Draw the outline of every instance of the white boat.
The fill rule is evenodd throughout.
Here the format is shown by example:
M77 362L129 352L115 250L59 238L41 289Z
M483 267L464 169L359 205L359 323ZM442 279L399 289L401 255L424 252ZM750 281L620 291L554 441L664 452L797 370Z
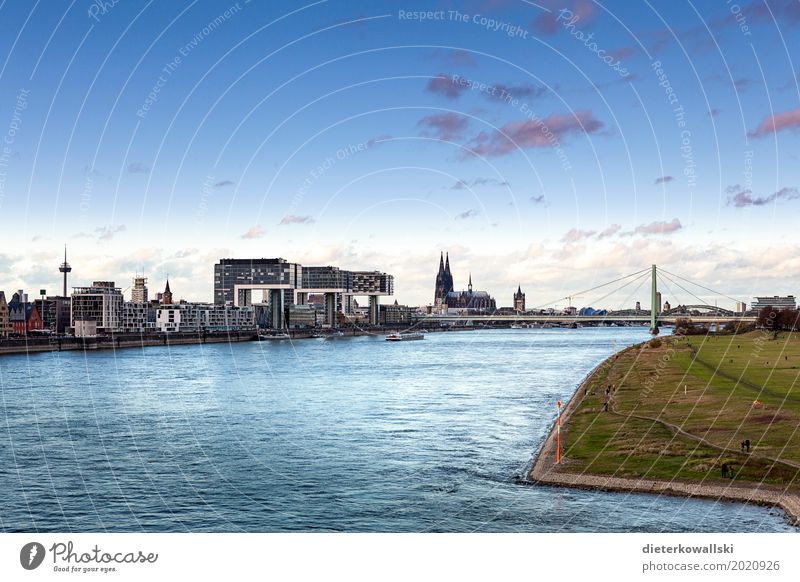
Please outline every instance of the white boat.
M259 334L259 341L270 340L284 340L291 339L290 335L286 333L278 333L274 334Z
M519 324L512 324L510 327L510 329L523 329L523 326Z
M424 335L419 332L400 332L396 333L388 334L385 338L386 341L403 341L420 340L424 339Z

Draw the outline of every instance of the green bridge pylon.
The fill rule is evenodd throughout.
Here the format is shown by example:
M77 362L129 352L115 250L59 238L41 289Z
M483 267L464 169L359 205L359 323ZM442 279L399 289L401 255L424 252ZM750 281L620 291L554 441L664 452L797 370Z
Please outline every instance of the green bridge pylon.
M657 267L654 263L652 266L651 283L651 311L650 334L654 335L658 335L659 331L658 324L658 312L660 307L658 303L657 276Z

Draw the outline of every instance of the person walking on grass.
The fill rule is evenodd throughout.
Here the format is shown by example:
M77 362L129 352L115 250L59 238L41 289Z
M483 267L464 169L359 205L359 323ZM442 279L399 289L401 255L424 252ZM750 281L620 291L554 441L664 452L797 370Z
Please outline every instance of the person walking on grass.
M744 443L746 448L746 452L750 453L750 443L749 439L746 439Z
M722 477L728 477L728 467L727 463L723 463L721 469Z

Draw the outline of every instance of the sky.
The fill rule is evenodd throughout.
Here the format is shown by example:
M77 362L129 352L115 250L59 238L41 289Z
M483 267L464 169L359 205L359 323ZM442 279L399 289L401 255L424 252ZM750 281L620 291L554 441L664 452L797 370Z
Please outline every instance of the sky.
M221 258L282 257L298 263L393 273L397 301L415 306L432 302L440 251L449 252L456 288L465 288L470 274L475 288L489 291L501 306L512 304L512 294L521 284L529 305L567 304L559 299L655 264L734 298L796 293L800 243L795 224L800 201L797 143L800 125L800 3L796 0L736 2L541 0L247 2L11 1L0 2L0 289L57 292L65 243L72 268L70 286L111 279L128 292L135 273L145 273L154 292L162 289L167 276L176 297L211 302L213 264ZM581 295L576 304L621 309L648 298L646 285L613 296ZM698 302L676 289L661 289L671 304ZM699 300L711 302L719 298L698 288Z

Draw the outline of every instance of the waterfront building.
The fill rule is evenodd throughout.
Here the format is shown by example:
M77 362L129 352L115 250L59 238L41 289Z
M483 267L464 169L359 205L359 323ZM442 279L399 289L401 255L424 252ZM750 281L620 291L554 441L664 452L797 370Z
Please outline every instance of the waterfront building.
M19 289L12 297L11 302L8 302L9 322L11 328L10 332L16 335L26 335L30 332L36 330L42 330L42 322L40 312L33 303L28 302L28 295Z
M747 310L747 304L744 302L736 302L736 313L740 314L744 314Z
M641 309L641 305L640 301L636 301L635 306L635 311L640 311Z
M656 313L661 313L662 311L662 297L661 292L657 292L656 295Z
M322 313L324 325L334 327L344 320L344 316L353 312L353 296L370 296L370 320L376 324L378 320L378 296L393 294L393 276L377 271L349 271L333 266L304 267L281 258L263 259L222 259L214 266L214 303L218 305L241 306L264 305L268 316L268 326L274 328L285 328L288 309L294 305L307 305L311 294L322 295L322 303L319 309ZM254 299L253 293L261 293L261 300Z
M667 301L665 301L663 306L663 310L662 313L667 313L670 311L671 307L670 303Z
M380 306L381 314L380 320L383 325L408 325L413 323L417 318L416 308L405 305L401 305L395 300L394 304L384 305Z
M770 307L778 311L785 310L793 310L797 309L796 301L794 295L783 296L779 296L770 296L754 297L755 300L752 304L752 309L757 312L766 307Z
M38 299L34 301L38 311L41 316L43 329L48 330L54 333L64 334L70 326L71 301L69 297L63 296L51 296L44 299Z
M254 307L243 307L223 306L206 303L192 303L182 302L175 304L164 304L157 307L155 325L159 331L168 333L173 332L188 332L195 333L207 331L226 331L230 332L254 330L256 326L255 311Z
M131 301L123 303L122 316L122 331L128 333L142 333L155 331L155 310L150 304Z
M226 258L220 260L214 267L214 303L218 305L239 305L246 306L252 304L252 291L291 290L298 288L302 281L302 267L298 264L289 262L282 258L265 259L230 259Z
M317 324L317 311L314 305L309 304L305 305L293 305L288 308L287 327L291 329L303 329L314 328Z
M131 293L131 301L135 303L144 304L148 303L148 290L146 284L148 280L144 277L136 276L133 281L133 285Z
M523 313L525 310L525 294L521 290L521 285L518 285L518 290L514 293L513 300L514 311L518 313Z
M111 333L122 330L123 306L123 296L120 288L116 287L113 281L94 281L91 287L74 287L71 302L71 324L74 329L77 321L95 321L97 333Z
M9 336L11 328L8 305L3 291L0 291L0 338Z

